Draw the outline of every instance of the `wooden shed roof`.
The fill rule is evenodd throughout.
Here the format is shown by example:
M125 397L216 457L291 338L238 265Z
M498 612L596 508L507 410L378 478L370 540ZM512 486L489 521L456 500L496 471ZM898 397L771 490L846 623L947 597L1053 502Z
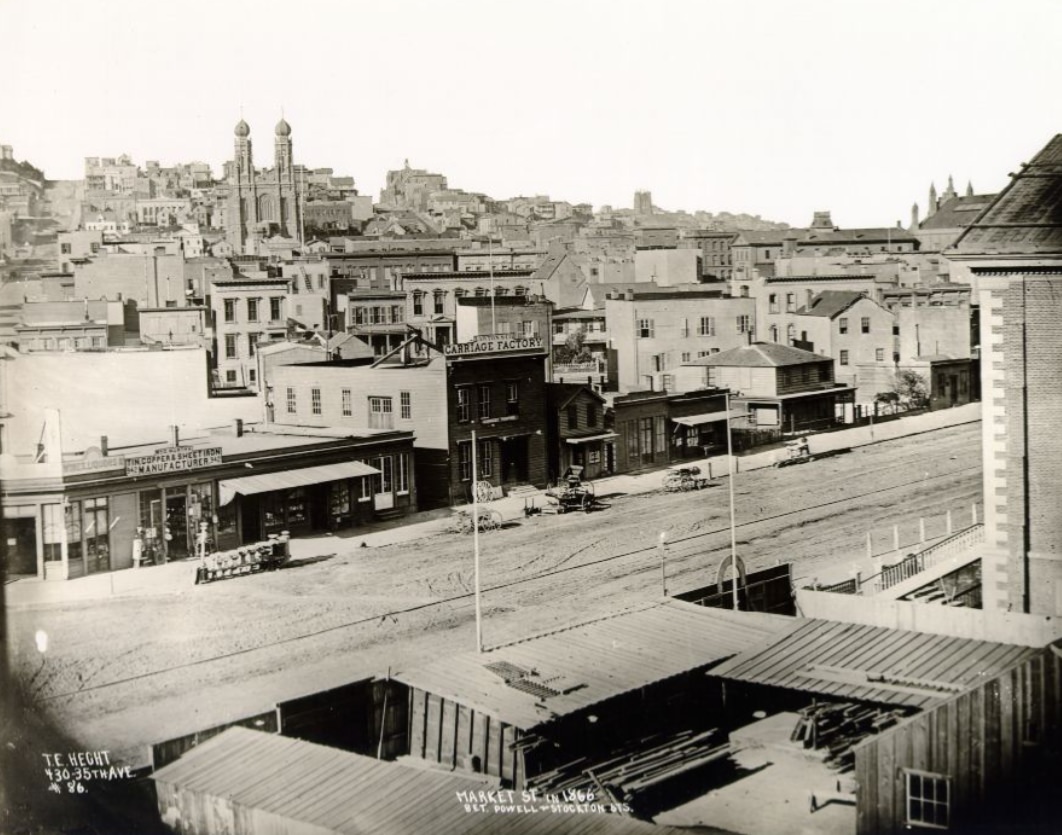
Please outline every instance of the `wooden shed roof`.
M708 608L672 599L629 611L481 653L467 653L437 661L424 667L392 674L392 679L468 706L525 731L613 697L686 672L699 669L760 644L778 632L791 629L797 621L790 617Z
M1036 653L1036 649L1015 645L826 620L807 620L796 629L778 636L766 645L742 653L714 668L710 674L716 677L852 699L919 708L931 706L969 688Z
M291 822L290 831L311 831L360 835L371 832L392 835L418 835L429 832L439 835L484 835L502 830L515 835L654 835L673 831L617 815L600 813L570 814L545 811L534 814L495 813L490 803L487 812L466 812L458 793L496 788L491 781L380 760L300 740L234 726L151 775L155 781L187 793L216 798L249 810L257 810ZM518 792L513 803L520 804Z

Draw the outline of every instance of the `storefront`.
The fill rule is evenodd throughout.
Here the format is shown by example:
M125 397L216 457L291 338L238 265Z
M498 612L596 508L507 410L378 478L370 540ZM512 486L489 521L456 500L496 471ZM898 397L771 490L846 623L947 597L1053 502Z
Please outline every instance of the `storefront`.
M97 447L50 464L4 461L3 512L5 523L5 553L11 573L50 579L72 579L90 574L195 557L199 542L207 551L229 549L287 531L293 536L346 529L375 520L382 512L390 516L416 511L416 490L413 478L413 433L396 431L356 437L342 430L285 428L278 432L255 426L246 432L239 426L179 442L175 433L168 444L108 451Z

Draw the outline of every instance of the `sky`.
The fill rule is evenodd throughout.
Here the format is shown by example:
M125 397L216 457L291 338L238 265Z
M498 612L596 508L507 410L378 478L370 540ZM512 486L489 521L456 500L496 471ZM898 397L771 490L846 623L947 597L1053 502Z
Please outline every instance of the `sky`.
M360 192L378 197L388 171L409 164L447 175L450 186L501 198L544 193L555 199L630 208L635 190L650 189L656 205L668 210L745 212L800 227L826 209L841 227L908 224L915 200L924 215L930 182L942 191L950 174L961 194L970 180L978 193L995 192L1062 127L1054 93L1062 80L1062 3L1052 0L813 0L524 0L179 0L0 0L4 81L0 101L0 141L56 179L81 178L84 157L130 155L137 163L206 161L216 170L233 154L233 127L242 115L251 127L257 165L272 165L273 129L282 112L291 125L296 162L353 176Z

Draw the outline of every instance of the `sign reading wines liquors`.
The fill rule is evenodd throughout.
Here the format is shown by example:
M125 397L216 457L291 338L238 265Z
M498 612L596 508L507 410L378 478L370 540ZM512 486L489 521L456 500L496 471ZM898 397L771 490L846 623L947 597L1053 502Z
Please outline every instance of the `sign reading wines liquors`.
M445 356L464 356L512 351L533 350L543 350L543 340L536 336L513 336L512 335L489 335L479 336L468 342L444 345Z
M198 469L222 463L222 447L201 448L185 447L166 447L158 450L152 455L125 458L126 475L160 474Z

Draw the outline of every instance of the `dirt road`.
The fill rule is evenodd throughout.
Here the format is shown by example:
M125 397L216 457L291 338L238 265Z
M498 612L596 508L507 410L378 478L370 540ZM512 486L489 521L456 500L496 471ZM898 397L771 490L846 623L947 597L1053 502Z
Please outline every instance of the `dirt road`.
M146 744L272 708L275 701L475 647L471 536L452 534L383 547L354 549L347 541L321 538L320 557L282 571L186 588L172 595L62 605L8 612L12 662L32 696L56 723L90 748L106 748L142 762ZM661 588L658 536L666 531L668 589L675 593L715 582L718 563L731 549L726 479L717 486L697 492L607 496L608 508L597 513L533 517L481 537L484 635L487 646L546 631L660 596ZM894 523L906 543L917 539L919 517L927 517L930 536L943 533L945 511L952 510L957 528L969 523L971 503L981 501L979 423L860 448L843 455L798 466L739 474L735 480L738 550L750 569L782 562L795 562L795 576L808 578L849 567L865 555L867 531L873 531L876 550L890 550ZM49 658L42 667L32 643L37 629L49 632Z

